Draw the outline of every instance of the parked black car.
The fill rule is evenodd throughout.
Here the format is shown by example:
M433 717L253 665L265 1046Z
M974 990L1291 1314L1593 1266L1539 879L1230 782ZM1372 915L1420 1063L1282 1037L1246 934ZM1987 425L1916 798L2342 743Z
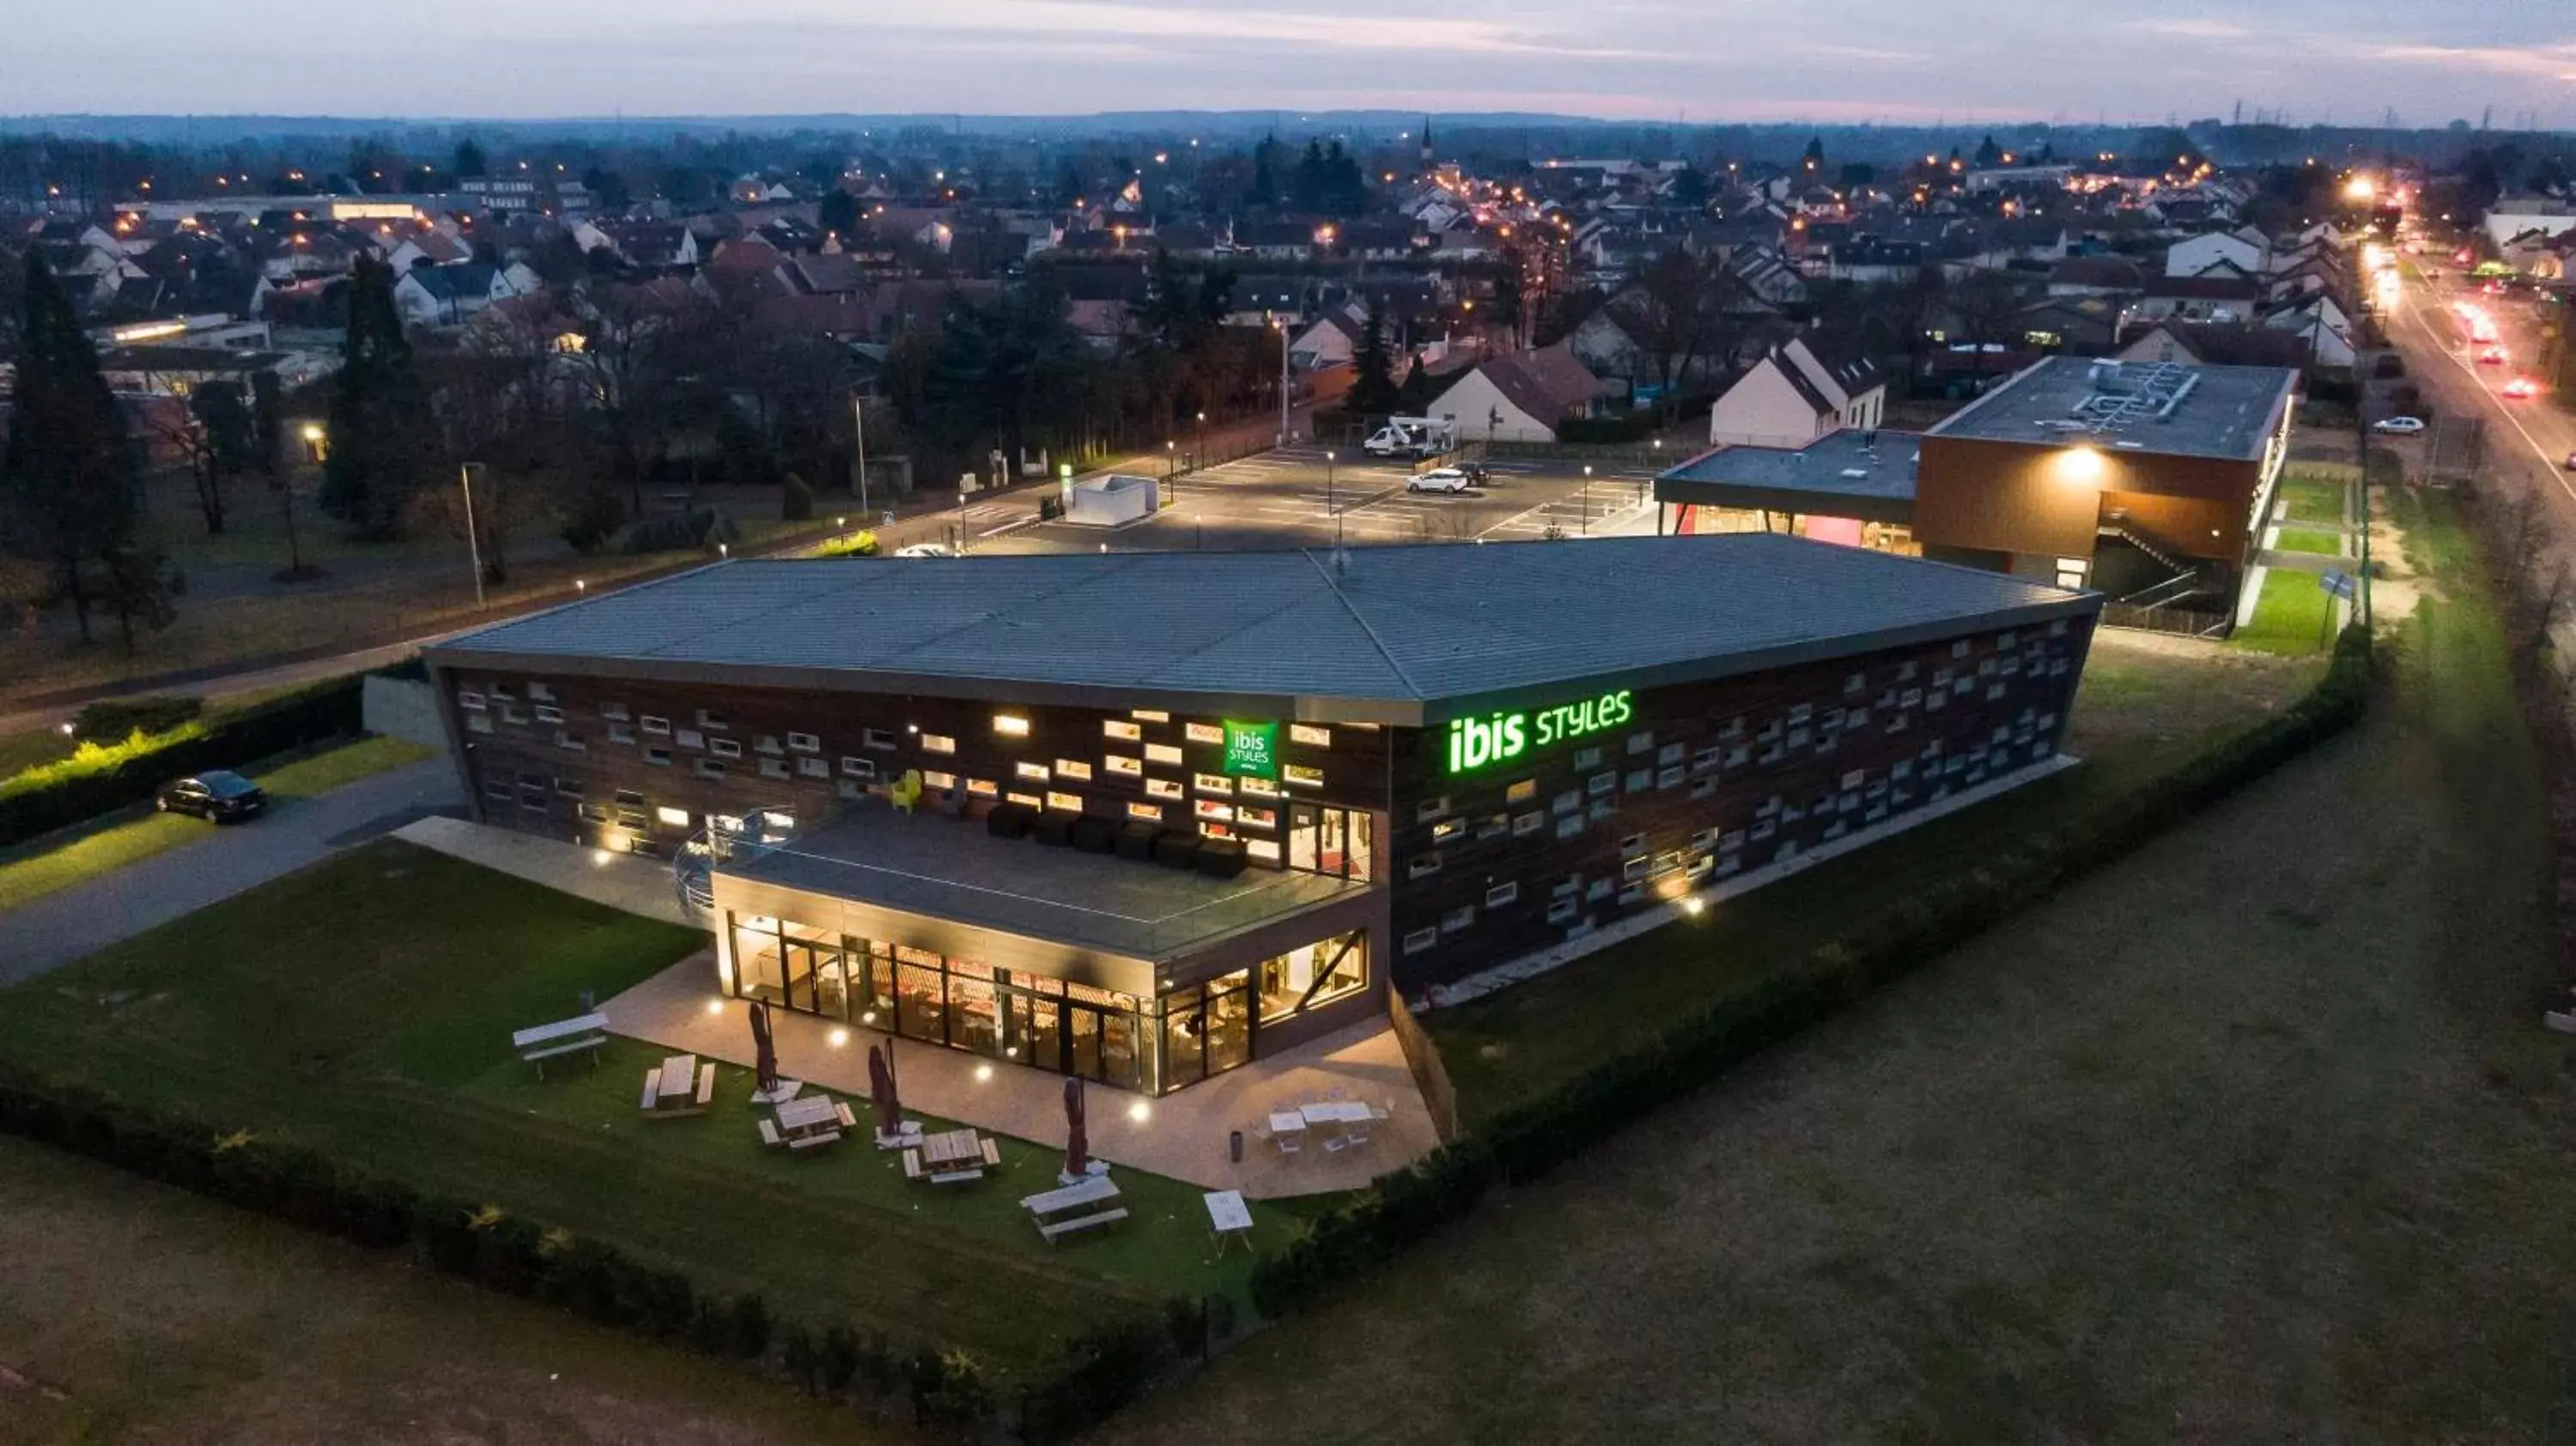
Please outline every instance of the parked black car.
M156 810L190 814L218 823L257 817L265 811L265 791L249 780L228 770L213 770L165 784L155 795Z

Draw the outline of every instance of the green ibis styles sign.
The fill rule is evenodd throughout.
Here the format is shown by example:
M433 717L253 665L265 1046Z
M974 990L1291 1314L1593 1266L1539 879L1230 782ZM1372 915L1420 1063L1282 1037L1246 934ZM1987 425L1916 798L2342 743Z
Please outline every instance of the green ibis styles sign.
M1226 719L1223 724L1225 748L1223 772L1229 776L1276 780L1278 776L1277 744L1279 725L1275 722L1241 722Z
M1634 715L1632 691L1620 690L1566 704L1535 710L1453 719L1447 725L1446 772L1451 775L1465 774L1517 759L1533 747L1544 747L1626 724Z

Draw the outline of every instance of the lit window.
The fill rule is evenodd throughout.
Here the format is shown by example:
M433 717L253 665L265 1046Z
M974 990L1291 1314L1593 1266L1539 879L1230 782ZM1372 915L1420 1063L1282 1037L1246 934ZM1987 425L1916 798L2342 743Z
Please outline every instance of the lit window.
M993 730L998 734L1015 737L1025 737L1029 735L1031 724L1025 716L1009 714L996 714L993 718Z
M1244 841L1247 857L1271 863L1277 863L1281 857L1280 846L1275 840L1249 839Z
M1462 836L1466 832L1467 822L1463 819L1448 819L1435 824L1432 831L1431 838L1434 844L1446 843Z
M690 825L692 816L687 810L663 805L655 810L655 815L658 822L666 826L684 828Z
M1215 799L1200 799L1195 803L1194 810L1197 817L1203 820L1230 822L1234 820L1235 811L1231 805Z
M1196 722L1190 722L1185 725L1185 737L1187 741L1195 743L1222 744L1224 740L1223 730L1219 725Z
M1062 792L1050 791L1045 796L1045 807L1066 812L1082 812L1085 805L1081 795Z
M1179 765L1184 761L1181 749L1171 745L1147 743L1144 749L1145 759L1151 763L1175 766Z
M1163 810L1157 805L1130 802L1126 806L1126 813L1132 819L1158 823L1163 821Z
M1234 792L1233 780L1225 776L1200 773L1193 775L1193 786L1197 792L1230 795Z
M1331 731L1328 727L1302 724L1291 724L1289 729L1291 743L1320 748L1329 748L1331 744Z
M1014 764L1015 774L1018 778L1031 781L1044 782L1051 780L1051 771L1045 764L1023 761Z
M1324 785L1324 776L1321 769L1302 765L1286 764L1282 767L1283 781L1293 787L1318 788Z
M939 771L924 771L922 777L925 787L946 790L954 788L956 782L955 775Z
M1239 791L1246 796L1269 798L1277 798L1282 795L1278 785L1268 780L1249 777L1245 777L1238 780Z
M1511 784L1507 790L1506 802L1522 802L1536 797L1538 786L1537 779L1526 779Z
M1134 722L1114 719L1106 719L1101 726L1105 737L1127 741L1136 741L1142 738L1141 728Z
M969 794L980 797L996 797L1000 792L998 784L991 780L968 778L966 787Z
M1090 763L1078 760L1058 758L1055 762L1054 767L1057 774L1066 779L1088 781L1093 778L1093 769Z
M1013 791L1005 796L1005 801L1033 809L1040 809L1044 807L1042 798L1038 795Z
M925 733L920 736L920 746L926 752L940 754L954 754L956 747L954 737L943 735Z
M1103 766L1110 774L1129 777L1142 777L1142 761L1132 756L1109 754L1103 757Z
M1185 792L1179 781L1153 778L1147 778L1145 782L1145 791L1150 797L1177 801L1185 798Z
M1130 717L1141 722L1166 723L1170 722L1170 713L1163 711L1137 709L1131 711Z

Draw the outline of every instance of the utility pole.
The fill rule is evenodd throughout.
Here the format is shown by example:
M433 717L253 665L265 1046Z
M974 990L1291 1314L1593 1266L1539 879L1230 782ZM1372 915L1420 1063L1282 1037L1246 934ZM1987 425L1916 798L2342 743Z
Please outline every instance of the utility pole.
M460 485L462 490L465 522L469 543L469 554L472 564L477 610L482 610L486 605L485 576L479 549L479 530L476 524L471 479L472 471L479 463L467 462L460 464Z
M854 445L857 495L860 502L863 521L870 508L868 493L866 457L864 435L864 395L855 389L852 400L854 423Z
M1289 441L1290 383L1290 337L1286 318L1282 317L1276 321L1281 343L1281 371L1279 387L1279 421L1277 445L1285 447Z

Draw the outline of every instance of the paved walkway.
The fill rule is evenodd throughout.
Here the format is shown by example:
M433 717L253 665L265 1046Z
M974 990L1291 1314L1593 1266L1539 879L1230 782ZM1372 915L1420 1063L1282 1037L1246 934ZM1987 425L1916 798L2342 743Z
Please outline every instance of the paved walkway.
M0 986L31 979L163 923L310 865L342 848L409 822L427 810L460 806L463 800L451 760L438 756L370 777L309 800L287 804L254 823L208 830L206 838L0 913Z

